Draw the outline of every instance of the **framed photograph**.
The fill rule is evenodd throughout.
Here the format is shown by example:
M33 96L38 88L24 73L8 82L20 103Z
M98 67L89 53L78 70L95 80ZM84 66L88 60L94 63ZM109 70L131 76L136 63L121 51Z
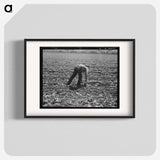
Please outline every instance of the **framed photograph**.
M24 114L26 118L33 117L33 118L66 117L95 117L102 118L100 117L113 118L135 118L135 40L133 39L24 39L25 67L25 112Z

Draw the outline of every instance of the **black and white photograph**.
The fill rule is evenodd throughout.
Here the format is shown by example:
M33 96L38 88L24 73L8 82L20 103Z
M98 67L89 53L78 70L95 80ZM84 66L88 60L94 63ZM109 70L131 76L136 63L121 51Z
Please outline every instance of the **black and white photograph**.
M105 108L103 109L111 108L115 109L119 108L119 47L40 47L40 60L41 64L40 69L40 82L40 99L41 102L40 107L43 108L76 108Z

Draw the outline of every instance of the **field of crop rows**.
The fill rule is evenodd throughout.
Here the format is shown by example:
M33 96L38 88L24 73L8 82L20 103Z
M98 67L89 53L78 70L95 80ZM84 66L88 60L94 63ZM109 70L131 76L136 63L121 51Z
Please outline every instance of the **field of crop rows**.
M43 71L42 69L43 77L43 102L42 107L77 107L75 108L82 107L118 107L118 68L118 64L117 53L104 54L100 54L92 53L92 51L84 53L84 52L80 53L76 53L58 52L53 51L47 52L44 51L43 56ZM83 87L79 88L76 87L77 81L77 77L73 81L69 87L66 84L74 69L77 64L86 64L90 66L88 74L88 82L87 87Z

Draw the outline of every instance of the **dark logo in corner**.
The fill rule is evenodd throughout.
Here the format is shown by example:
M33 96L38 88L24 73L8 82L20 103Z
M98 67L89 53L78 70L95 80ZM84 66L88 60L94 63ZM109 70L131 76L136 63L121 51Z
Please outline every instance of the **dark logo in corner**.
M8 4L4 6L4 11L8 13L12 13L12 5L10 4Z

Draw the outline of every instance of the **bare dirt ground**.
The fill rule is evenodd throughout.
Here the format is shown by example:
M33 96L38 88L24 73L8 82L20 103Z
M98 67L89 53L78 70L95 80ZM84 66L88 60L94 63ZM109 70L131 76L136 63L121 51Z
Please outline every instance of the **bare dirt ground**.
M43 56L43 102L42 107L77 107L75 108L82 107L104 107L108 108L113 107L113 108L118 107L118 82L117 75L118 77L117 58L117 54L107 54L83 53L79 54L75 53L65 53L61 52L57 53L47 52L44 51ZM69 87L66 84L74 69L77 64L86 64L90 66L88 77L88 83L87 87L76 88L77 81L77 77L73 81Z

